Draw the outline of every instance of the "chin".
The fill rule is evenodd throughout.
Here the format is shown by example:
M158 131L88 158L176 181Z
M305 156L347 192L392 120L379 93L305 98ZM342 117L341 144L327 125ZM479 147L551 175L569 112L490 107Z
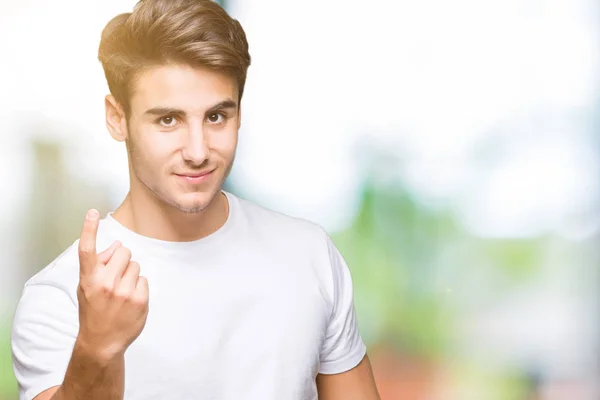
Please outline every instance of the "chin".
M212 202L216 195L220 191L212 192L195 193L191 193L181 196L173 201L169 202L172 206L181 211L185 213L198 213L204 211Z

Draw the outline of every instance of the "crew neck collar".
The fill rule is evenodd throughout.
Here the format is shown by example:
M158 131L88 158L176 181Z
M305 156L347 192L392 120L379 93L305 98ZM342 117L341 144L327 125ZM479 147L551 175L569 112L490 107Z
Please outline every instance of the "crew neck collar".
M110 232L111 236L120 241L127 247L140 248L147 250L184 254L190 252L194 252L207 247L205 246L212 246L221 241L233 227L238 216L239 210L239 204L237 198L229 192L221 191L226 196L228 203L228 216L226 222L216 231L207 236L196 240L180 242L176 241L166 241L141 235L124 226L113 217L113 212L109 212L104 218L105 226Z

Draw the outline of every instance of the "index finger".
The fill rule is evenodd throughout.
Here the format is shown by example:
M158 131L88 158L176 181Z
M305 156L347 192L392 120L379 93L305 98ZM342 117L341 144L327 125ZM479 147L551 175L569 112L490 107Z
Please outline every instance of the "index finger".
M94 209L90 209L87 213L84 221L79 243L79 252L80 270L81 274L85 274L91 272L97 264L96 240L99 221L99 212Z

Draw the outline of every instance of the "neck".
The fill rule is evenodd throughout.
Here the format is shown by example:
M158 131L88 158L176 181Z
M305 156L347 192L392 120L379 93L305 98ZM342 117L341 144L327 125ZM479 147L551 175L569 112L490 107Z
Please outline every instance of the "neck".
M195 213L187 213L163 202L152 194L148 196L137 195L131 190L123 202L113 213L113 218L130 230L144 236L165 241L180 242L199 240L215 232L225 224L229 214L229 206L225 193L219 192L203 211Z

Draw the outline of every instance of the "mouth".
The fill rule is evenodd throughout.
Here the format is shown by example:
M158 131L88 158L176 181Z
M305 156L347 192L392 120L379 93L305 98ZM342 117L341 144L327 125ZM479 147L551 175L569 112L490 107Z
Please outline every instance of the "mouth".
M200 183L204 181L210 177L214 171L215 170L209 170L211 171L197 172L183 173L179 174L175 174L178 178L185 181L189 183Z

